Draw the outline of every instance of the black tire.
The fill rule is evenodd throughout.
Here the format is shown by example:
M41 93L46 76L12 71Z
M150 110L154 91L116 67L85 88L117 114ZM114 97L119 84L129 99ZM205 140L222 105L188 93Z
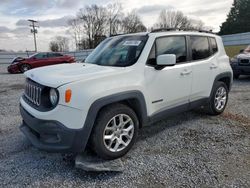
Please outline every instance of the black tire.
M31 66L28 64L22 64L20 67L20 71L23 73L31 69Z
M234 79L239 79L240 74L234 74Z
M109 160L119 158L125 155L131 148L134 144L138 133L139 126L139 122L135 112L130 108L127 106L123 104L114 104L104 108L100 111L96 120L95 123L91 136L90 141L90 146L93 151L101 158ZM134 125L133 134L131 137L130 141L127 146L123 146L126 147L120 151L113 152L108 149L105 145L106 143L104 140L104 136L106 125L108 125L115 116L122 115L120 114L127 115L131 119ZM122 139L123 137L124 136L119 137ZM115 142L119 141L115 139ZM113 143L114 141L109 141ZM114 132L111 134L114 135Z
M208 104L206 110L208 114L212 115L216 116L214 115L219 115L224 112L225 109L228 101L228 95L229 91L227 85L223 82L217 81L219 82L216 82L212 91L212 93ZM224 88L225 92L226 92L225 97L226 95L226 100L224 105L223 108L220 109L216 108L216 101L215 103L216 99L217 93L220 88Z

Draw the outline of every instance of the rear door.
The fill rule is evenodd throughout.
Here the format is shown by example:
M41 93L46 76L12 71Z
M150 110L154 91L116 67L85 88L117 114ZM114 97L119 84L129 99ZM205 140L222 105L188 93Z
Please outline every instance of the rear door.
M49 56L48 60L48 64L52 65L57 64L63 63L64 61L63 55L59 53L48 53L48 58Z
M210 94L217 71L218 67L216 54L218 50L215 38L208 37L204 36L190 36L189 39L191 57L191 61L193 73L192 90L191 94L190 99L191 102L206 98L207 98L211 95Z

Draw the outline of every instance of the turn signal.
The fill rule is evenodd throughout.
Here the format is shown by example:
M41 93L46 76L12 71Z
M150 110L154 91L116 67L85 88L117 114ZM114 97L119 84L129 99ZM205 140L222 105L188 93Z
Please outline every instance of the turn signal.
M71 89L67 89L65 92L65 102L68 103L70 102L72 93Z

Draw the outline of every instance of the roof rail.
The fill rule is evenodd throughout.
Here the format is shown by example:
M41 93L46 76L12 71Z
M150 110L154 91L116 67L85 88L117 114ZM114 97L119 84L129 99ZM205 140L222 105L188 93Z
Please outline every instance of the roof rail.
M151 33L161 32L172 31L194 31L203 33L207 33L216 34L211 31L203 30L196 29L182 28L157 28L159 29L155 29L150 32Z

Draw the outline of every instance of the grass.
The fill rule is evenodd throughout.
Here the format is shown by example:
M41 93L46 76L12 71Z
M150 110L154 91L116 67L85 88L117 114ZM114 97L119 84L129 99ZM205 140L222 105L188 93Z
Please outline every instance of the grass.
M235 46L225 46L225 48L227 55L231 58L238 54L239 54L240 50L244 49L248 46L246 45L237 45Z

